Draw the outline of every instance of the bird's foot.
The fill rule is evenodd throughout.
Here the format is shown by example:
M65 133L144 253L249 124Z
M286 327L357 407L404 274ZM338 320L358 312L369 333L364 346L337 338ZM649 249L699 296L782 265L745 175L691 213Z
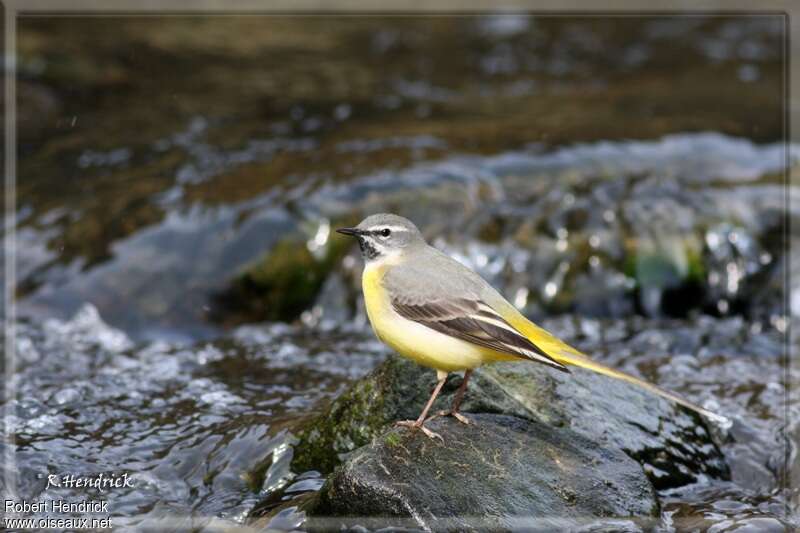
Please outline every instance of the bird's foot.
M432 431L425 427L421 421L407 420L394 422L396 426L402 426L407 427L413 430L420 430L428 437L432 439L437 438L444 444L444 440L439 434Z
M466 425L470 425L472 422L466 417L460 413L456 411L448 410L443 410L436 413L432 418L442 416L451 416L460 422Z

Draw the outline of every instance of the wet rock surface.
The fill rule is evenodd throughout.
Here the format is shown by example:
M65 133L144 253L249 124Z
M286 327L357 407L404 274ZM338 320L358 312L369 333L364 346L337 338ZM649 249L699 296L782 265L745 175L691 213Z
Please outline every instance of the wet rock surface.
M404 429L393 429L352 454L341 468L337 469L322 489L318 503L312 514L328 517L324 526L331 526L330 517L344 515L342 522L372 527L385 523L437 530L487 529L492 530L574 528L600 517L654 517L659 512L655 492L637 462L618 450L599 445L571 431L510 416L481 414L468 416L472 423L465 425L450 418L433 420L428 426L444 438L444 443ZM311 517L308 528L315 530L315 521ZM363 517L379 517L371 521Z
M465 413L495 413L509 415L570 432L612 450L620 450L642 464L653 484L660 490L695 482L700 475L726 479L729 475L728 466L704 422L696 415L634 386L580 369L574 369L571 374L556 373L530 363L501 363L480 368L473 375L462 409ZM346 454L376 438L380 439L388 426L397 420L416 419L436 382L432 372L404 359L392 357L335 401L328 411L309 423L300 434L300 441L296 449L296 466L301 470L311 465L331 471ZM461 379L453 376L434 405L434 409L446 409Z

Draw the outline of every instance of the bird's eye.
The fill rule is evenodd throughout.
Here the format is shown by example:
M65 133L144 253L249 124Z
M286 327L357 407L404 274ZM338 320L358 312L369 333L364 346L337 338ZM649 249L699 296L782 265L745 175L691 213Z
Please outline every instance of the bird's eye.
M391 233L390 229L386 228L385 228L379 233L384 237L388 237Z

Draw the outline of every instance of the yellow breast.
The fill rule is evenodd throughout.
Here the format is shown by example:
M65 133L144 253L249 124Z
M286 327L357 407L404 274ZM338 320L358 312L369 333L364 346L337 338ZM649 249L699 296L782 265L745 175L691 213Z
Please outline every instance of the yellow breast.
M389 311L390 305L387 292L382 285L382 279L386 269L386 265L377 265L369 262L365 267L362 276L362 286L367 314L374 331L378 338L383 340L380 331L379 325L384 325L386 320L385 313Z
M416 322L406 319L395 312L391 304L388 292L382 284L382 280L387 268L391 268L391 264L369 263L364 270L362 281L366 310L373 329L378 338L402 355L424 366L447 372L476 368L486 362L516 359L512 356L506 356L471 343L443 334Z

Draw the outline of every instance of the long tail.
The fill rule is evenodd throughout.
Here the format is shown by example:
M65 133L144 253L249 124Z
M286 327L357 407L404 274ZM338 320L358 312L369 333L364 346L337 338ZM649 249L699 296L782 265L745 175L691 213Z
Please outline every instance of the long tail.
M710 421L724 428L730 427L731 421L727 417L714 413L691 402L672 392L668 391L641 379L599 363L572 347L530 321L509 304L509 309L505 309L505 314L510 318L509 322L541 350L561 364L580 367L633 384L672 401L698 413L705 417Z
M561 355L551 354L555 359L563 364L582 367L607 376L613 377L640 387L646 390L668 399L674 402L698 413L705 417L710 421L724 428L730 427L731 423L730 419L699 406L670 391L661 388L644 380L631 375L598 363L585 356L578 354L567 353Z

